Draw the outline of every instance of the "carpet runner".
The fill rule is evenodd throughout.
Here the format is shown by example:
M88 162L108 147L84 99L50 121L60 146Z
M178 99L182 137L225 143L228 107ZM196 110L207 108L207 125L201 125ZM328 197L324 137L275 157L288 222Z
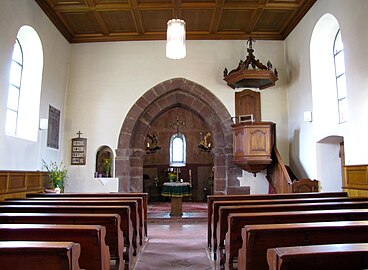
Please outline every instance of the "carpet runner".
M180 224L174 223L162 225L163 224L149 224L149 239L136 265L135 270L204 270L209 270L214 269L211 264L206 248L207 242L207 223L201 222L203 223L189 224Z

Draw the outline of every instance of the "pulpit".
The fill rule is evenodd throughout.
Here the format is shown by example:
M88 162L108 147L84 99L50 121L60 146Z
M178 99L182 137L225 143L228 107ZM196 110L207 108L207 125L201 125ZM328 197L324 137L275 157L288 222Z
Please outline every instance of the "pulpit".
M166 182L165 184L164 182L162 189L161 196L167 197L171 197L171 210L170 215L173 216L182 216L182 198L185 197L191 196L191 188L190 183L186 182Z

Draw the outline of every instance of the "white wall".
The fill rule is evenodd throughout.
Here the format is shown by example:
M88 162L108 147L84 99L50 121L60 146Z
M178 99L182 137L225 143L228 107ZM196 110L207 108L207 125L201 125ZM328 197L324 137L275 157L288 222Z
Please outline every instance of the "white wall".
M63 142L60 138L60 149L57 150L46 147L46 139L47 131L39 131L38 142L32 142L7 136L5 134L5 121L8 90L9 71L14 43L19 29L24 25L30 25L37 31L42 43L44 55L44 62L42 86L41 93L40 118L48 118L48 108L49 104L61 110L61 139L63 134L64 102L66 90L70 44L63 37L38 6L35 1L23 0L2 0L0 4L0 31L1 35L0 42L0 150L0 170L38 170L42 169L42 158L46 161L60 161L63 147Z
M305 177L318 178L318 172L316 146L317 142L328 135L338 135L344 137L346 164L368 164L368 144L364 143L368 129L365 124L368 111L368 70L364 66L368 48L368 18L365 13L368 8L368 1L362 0L347 1L341 0L319 0L311 9L285 41L289 108L289 133L291 145L290 150L290 162L294 168ZM314 26L325 13L331 13L338 21L341 28L345 54L349 109L349 121L343 126L338 127L329 125L316 125L315 123L303 122L303 111L313 111L312 86L310 72L310 41Z
M70 74L67 97L66 119L64 143L65 147L64 160L70 161L70 142L79 130L83 133L82 137L88 138L87 162L86 166L71 166L69 171L71 176L73 191L98 191L107 187L102 185L100 180L93 178L96 151L102 145L107 145L116 150L120 130L126 114L135 102L147 91L159 83L172 78L182 77L195 82L205 87L211 91L223 102L230 114L234 116L234 92L223 80L223 71L226 66L229 71L236 68L240 59L244 60L246 56L246 41L187 41L187 57L182 60L170 60L165 57L165 41L151 41L139 42L123 42L80 44L72 45L71 53ZM277 122L277 144L284 159L288 162L287 113L287 103L285 83L284 53L284 41L257 41L254 45L255 55L261 62L266 63L269 59L279 72L279 80L274 87L261 91L262 113L263 120ZM114 188L117 180L113 180L109 185Z

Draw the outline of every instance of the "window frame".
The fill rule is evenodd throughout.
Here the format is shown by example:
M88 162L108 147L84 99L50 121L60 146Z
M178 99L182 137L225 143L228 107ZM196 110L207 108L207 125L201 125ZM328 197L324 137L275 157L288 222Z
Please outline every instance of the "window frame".
M180 133L182 132L178 132L174 134L173 134L170 139L170 167L182 167L186 166L186 140L184 134ZM177 160L173 159L177 156L175 154L174 141L178 139L182 140L181 141L181 150L180 148L181 154L181 160Z

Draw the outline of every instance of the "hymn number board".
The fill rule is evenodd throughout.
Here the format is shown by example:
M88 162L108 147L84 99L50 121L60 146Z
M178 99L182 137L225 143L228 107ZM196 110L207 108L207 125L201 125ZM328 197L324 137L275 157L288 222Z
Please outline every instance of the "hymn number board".
M83 133L78 132L79 137L77 138L72 138L71 160L71 165L85 165L86 163L86 157L87 143L87 139L85 138L80 138L80 135Z

